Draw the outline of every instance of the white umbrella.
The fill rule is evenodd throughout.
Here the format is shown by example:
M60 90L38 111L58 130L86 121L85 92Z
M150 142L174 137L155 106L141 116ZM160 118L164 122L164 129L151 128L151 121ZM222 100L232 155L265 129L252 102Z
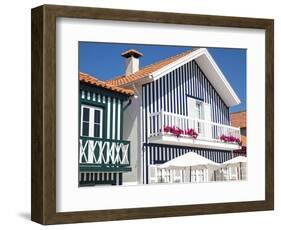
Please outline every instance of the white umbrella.
M239 166L239 168L240 180L242 177L242 163L247 163L247 157L241 156L237 156L239 157L236 157L222 163L222 166L228 167L231 166Z
M194 152L189 152L181 156L175 158L157 167L162 168L174 168L185 167L204 166L220 166L219 164L202 156L201 156Z
M198 153L193 152L189 152L181 156L175 158L159 166L158 167L158 168L163 169L185 168L190 168L190 173L191 171L191 167L208 166L218 167L221 165L204 157L197 154ZM190 182L191 180L191 172L190 174Z
M226 166L231 165L233 165L243 163L247 163L247 157L241 156L237 156L239 157L236 157L222 163L222 165Z

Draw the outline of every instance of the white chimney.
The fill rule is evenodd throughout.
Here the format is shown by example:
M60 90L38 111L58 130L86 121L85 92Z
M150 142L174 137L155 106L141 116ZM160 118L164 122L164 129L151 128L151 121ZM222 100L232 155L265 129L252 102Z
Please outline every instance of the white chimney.
M125 57L125 74L126 76L136 72L139 70L139 57L143 56L143 54L133 49L129 49L131 50L126 51L121 54L121 56Z

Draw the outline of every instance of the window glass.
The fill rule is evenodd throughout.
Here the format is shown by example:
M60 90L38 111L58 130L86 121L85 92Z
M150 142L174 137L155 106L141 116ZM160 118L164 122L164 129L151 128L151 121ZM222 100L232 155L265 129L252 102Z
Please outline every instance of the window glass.
M247 136L246 135L246 128L240 128L241 135Z
M89 121L89 111L90 113L89 109L90 108L83 108L83 121Z
M95 110L94 119L95 124L96 123L100 123L100 110Z
M101 128L100 124L94 124L94 137L101 137L100 134L100 128Z
M196 114L197 118L202 119L202 103L198 101L196 101Z
M83 122L82 127L82 135L84 136L88 136L89 134L89 122Z

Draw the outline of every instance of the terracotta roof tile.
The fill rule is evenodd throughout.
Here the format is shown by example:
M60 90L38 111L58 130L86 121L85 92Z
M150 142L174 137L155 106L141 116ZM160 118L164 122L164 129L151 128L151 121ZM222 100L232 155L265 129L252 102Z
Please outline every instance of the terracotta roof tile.
M80 77L80 82L81 82L93 85L99 87L116 92L124 94L131 96L135 95L134 94L134 91L130 89L127 89L110 84L110 83L99 80L96 78L84 73L80 73L79 79Z
M146 77L150 74L175 61L189 54L195 50L196 49L191 49L193 50L188 50L184 52L168 58L149 65L142 68L138 71L132 74L125 76L127 75L124 75L118 76L111 80L110 80L106 82L116 86L120 86L131 82L136 81L142 78Z

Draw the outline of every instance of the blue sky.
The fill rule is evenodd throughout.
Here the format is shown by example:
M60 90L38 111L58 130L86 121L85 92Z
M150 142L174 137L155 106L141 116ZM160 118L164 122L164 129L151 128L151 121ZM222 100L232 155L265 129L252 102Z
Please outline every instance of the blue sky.
M140 67L142 67L177 54L192 48L193 47L173 46L145 45L133 44L100 43L92 42L79 42L79 71L97 77L102 80L107 80L124 73L124 59L121 55L121 53L129 49L135 49L143 53L144 55L140 60ZM241 101L240 105L231 108L231 112L246 110L246 49L213 48L207 48L231 85Z

